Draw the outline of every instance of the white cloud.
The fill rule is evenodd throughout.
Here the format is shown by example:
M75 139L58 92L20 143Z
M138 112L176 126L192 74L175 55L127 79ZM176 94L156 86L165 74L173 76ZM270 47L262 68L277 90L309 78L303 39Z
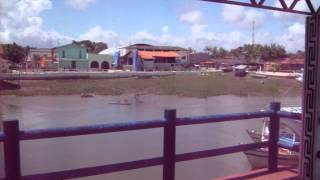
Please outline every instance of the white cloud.
M168 33L169 31L169 26L167 25L163 26L161 29L162 33Z
M295 23L288 27L288 28L284 34L279 37L275 40L277 43L281 44L286 47L287 51L291 52L295 52L298 50L304 50L305 42L305 28L304 24L299 23Z
M96 26L91 28L86 32L87 33L81 34L79 38L82 40L87 40L98 41L107 43L111 43L116 45L120 43L119 37L118 34L113 31L109 30L105 30L101 27L100 26Z
M120 47L124 47L122 46L128 45L128 41L125 41L121 39L119 35L115 32L111 30L103 29L100 25L99 27L98 25L91 28L90 28L84 33L80 35L79 36L76 40L89 40L97 42L103 42L107 44L108 45L108 49L102 51L100 54L114 54L114 52Z
M285 47L288 52L295 52L298 50L304 50L305 42L305 28L304 24L297 22L296 23L290 24L281 34L275 35L269 32L266 32L257 34L257 43L263 44L267 44L274 43L279 44Z
M191 26L191 33L194 38L199 38L205 36L205 31L207 27L207 25L205 24L195 24Z
M180 15L180 19L179 20L183 23L187 24L189 27L192 38L200 38L204 36L205 36L208 25L204 22L203 18L203 14L201 11L197 10L193 10L184 13Z
M16 42L20 44L39 47L52 47L68 43L72 40L82 40L86 39L94 41L101 41L107 43L111 51L119 47L134 43L148 43L156 45L169 45L187 47L192 47L198 50L202 50L206 45L217 46L221 46L228 49L234 48L244 44L251 42L251 34L246 34L242 31L234 30L235 31L217 33L211 30L208 25L204 20L202 11L194 10L181 14L178 20L188 28L190 35L184 36L171 34L171 27L164 25L159 28L158 34L152 33L145 29L139 31L130 35L125 36L121 35L114 31L109 29L105 29L98 25L90 28L82 34L69 37L59 33L54 30L43 30L43 20L40 16L42 12L52 8L52 2L49 0L22 0L0 1L0 42ZM290 23L282 34L275 36L271 33L257 31L257 43L278 43L283 45L291 52L304 48L304 24L299 22ZM223 21L235 24L239 27L251 27L253 19L256 24L262 26L265 18L265 14L252 10L246 10L240 7L234 8L230 6L225 6L222 13Z
M54 30L46 31L42 30L43 19L39 16L41 12L52 8L52 2L49 0L12 0L10 1L1 1L0 4L1 19L0 20L0 41L3 43L7 43L16 42L22 45L38 46L47 47L54 46L60 43L64 43L70 41L71 38L60 34Z
M304 35L305 33L305 25L300 23L295 23L288 28L289 33L297 35Z
M156 37L152 35L152 34L148 32L149 31L145 29L143 30L142 30L138 32L130 37L129 36L130 41L139 41L146 42L155 41L156 39Z
M246 28L251 28L253 23L254 22L255 22L255 26L258 27L262 26L266 18L264 13L255 10L249 9L251 10L246 10L244 7L231 5L225 5L223 8L222 16L222 20L227 23L233 24L239 26L237 27Z
M65 0L65 4L73 8L82 10L85 9L95 2L97 0Z
M180 21L187 24L197 24L202 23L203 17L203 16L202 12L197 10L192 10L194 11L190 11L185 13L180 16Z

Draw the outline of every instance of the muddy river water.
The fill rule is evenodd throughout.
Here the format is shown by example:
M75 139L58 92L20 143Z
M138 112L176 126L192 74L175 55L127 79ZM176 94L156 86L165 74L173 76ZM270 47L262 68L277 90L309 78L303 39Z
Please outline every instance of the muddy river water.
M21 129L32 129L89 125L106 123L127 122L163 118L163 110L172 108L177 109L177 116L192 116L243 112L256 111L267 108L268 104L273 101L280 101L283 106L300 106L302 97L244 97L229 95L204 98L193 98L159 95L143 95L139 96L129 95L122 96L95 96L91 98L82 98L78 96L40 96L28 97L0 96L0 119L19 119ZM155 129L73 137L26 141L21 141L22 174L31 174L94 166L162 156L162 147L163 129ZM222 123L189 126L177 127L177 153L191 152L252 142L245 130L250 129L260 130L261 126L261 120L250 120ZM250 170L251 166L243 152L229 155L184 162L176 164L176 180L207 180L212 178ZM80 179L136 180L162 180L162 166L153 167L85 178ZM3 162L0 163L0 177L3 177ZM1 151L1 161L3 156Z

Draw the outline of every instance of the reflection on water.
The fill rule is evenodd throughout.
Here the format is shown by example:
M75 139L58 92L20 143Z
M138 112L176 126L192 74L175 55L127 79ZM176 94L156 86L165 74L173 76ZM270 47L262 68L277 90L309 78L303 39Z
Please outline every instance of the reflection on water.
M143 96L126 95L122 96L96 96L92 98L81 98L77 96L51 96L20 97L8 96L0 97L0 118L5 119L19 119L21 128L28 129L74 126L117 122L134 121L163 118L164 109L172 108L177 109L178 116L191 116L240 112L255 111L265 108L275 98L269 97L256 97L220 96L203 99L171 96L145 95ZM162 152L162 140L163 134L162 129L147 130L64 138L42 140L26 141L21 143L22 159L22 168L23 174L29 174L93 166L161 156ZM177 153L189 152L239 144L252 141L244 130L260 128L260 121L254 120L223 123L178 127L177 132ZM250 169L250 164L242 153L187 162L177 163L176 178L180 179L203 180L232 173L245 171ZM161 167L154 167L138 170L93 177L84 179L108 179L112 180L153 179L161 179L162 173ZM284 106L299 106L301 102L300 97L282 97L275 100L281 101Z

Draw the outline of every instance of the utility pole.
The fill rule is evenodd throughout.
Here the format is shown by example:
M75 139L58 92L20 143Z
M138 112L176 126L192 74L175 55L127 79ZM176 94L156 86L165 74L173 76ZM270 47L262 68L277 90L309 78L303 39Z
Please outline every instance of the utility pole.
M254 47L255 41L255 22L253 19L252 26L252 44Z

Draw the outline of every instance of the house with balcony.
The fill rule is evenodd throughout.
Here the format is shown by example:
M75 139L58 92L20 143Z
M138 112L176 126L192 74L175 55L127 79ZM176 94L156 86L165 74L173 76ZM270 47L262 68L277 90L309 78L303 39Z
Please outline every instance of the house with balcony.
M88 55L87 49L86 47L72 42L72 43L61 46L54 48L53 47L53 51L56 55L59 68L66 69L88 69L89 65Z
M89 52L87 48L83 45L73 42L72 43L57 47L52 50L58 63L58 67L64 69L80 69L85 70L83 69L101 70L105 70L110 69L113 62L113 56L104 54L93 53Z
M189 56L190 52L185 48L170 46L157 46L146 44L136 44L125 47L119 48L120 56L120 66L124 69L139 71L167 70L179 70L186 66L189 62ZM134 68L135 64L139 64L139 68Z

